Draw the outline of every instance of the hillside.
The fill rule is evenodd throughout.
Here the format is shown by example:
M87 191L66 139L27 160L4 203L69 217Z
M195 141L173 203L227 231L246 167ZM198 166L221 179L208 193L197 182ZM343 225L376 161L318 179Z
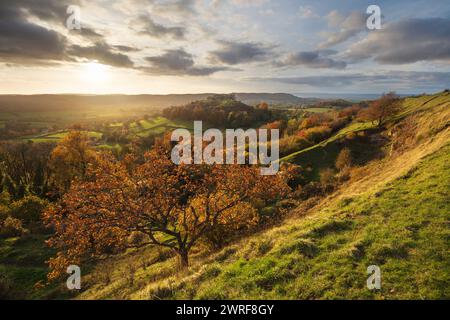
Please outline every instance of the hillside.
M125 109L148 108L161 109L167 107L177 105L183 105L198 100L202 100L214 94L210 93L205 93L201 94L185 94L151 95L147 94L139 95L88 95L66 94L36 95L0 95L0 112L4 112L25 111L29 112L44 111L65 111L73 109L82 110L86 110L92 108L120 108ZM269 103L294 104L306 104L314 102L318 100L309 98L305 99L289 94L251 93L235 93L238 100L248 104L255 104L264 101Z
M312 205L306 203L293 210L288 218L277 227L243 239L215 253L198 253L193 255L192 264L188 271L177 271L177 260L165 252L148 247L126 253L100 266L85 279L89 288L75 298L82 299L259 299L263 298L316 299L441 299L450 297L449 221L450 169L448 160L450 155L450 113L448 93L405 99L401 116L391 120L384 132L374 132L376 138L382 135L389 141L383 146L386 156L368 161L355 169L350 179L334 193ZM366 267L374 264L380 266L382 286L380 291L371 291L366 288ZM321 144L314 149L323 148L337 140L337 136ZM356 131L362 129L354 124L346 130Z

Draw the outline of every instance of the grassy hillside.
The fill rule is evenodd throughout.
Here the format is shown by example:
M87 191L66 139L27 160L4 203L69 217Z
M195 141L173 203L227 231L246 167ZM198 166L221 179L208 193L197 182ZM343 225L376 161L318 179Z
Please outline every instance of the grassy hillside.
M101 268L85 278L90 287L79 295L80 299L277 299L450 299L449 213L450 179L450 138L448 96L444 94L434 97L432 107L430 97L412 98L405 101L406 108L415 100L415 105L405 112L414 126L412 144L403 143L384 158L375 160L357 169L354 177L337 191L311 209L298 208L279 226L242 240L214 253L194 253L189 271L178 271L176 258L166 253L149 247L122 255L108 262L109 269ZM381 290L371 291L366 288L367 268L370 264L381 267ZM399 130L404 124L394 118L385 134L392 134L391 146L396 144L397 136L405 133Z
M312 178L318 178L319 171L323 168L332 167L341 148L341 141L351 135L356 136L360 134L370 133L372 131L377 131L376 123L368 122L352 122L329 138L310 147L292 153L280 159L280 161L290 162L298 164L304 167L314 167L307 177ZM405 98L402 103L401 111L395 118L391 120L390 126L403 119L408 116L416 114L426 114L430 115L438 109L450 108L450 92L443 92L432 95L427 95L416 97ZM357 164L361 164L369 160L378 153L377 148L368 149L366 143L361 143L355 140L348 146L354 155L357 155Z
M389 140L383 147L384 157L370 159L354 168L351 177L332 194L311 205L302 204L277 226L240 240L219 251L209 251L202 247L193 248L189 270L180 271L173 252L149 246L132 250L101 262L82 266L82 291L74 298L81 299L352 299L450 299L449 213L450 179L450 97L447 92L435 95L404 99L404 110L389 123L385 131L373 130L371 123L352 123L330 138L310 148L297 152L291 159L313 162L318 166L331 166L340 147L340 140L349 133L366 132L369 137L383 135ZM64 287L65 280L45 287L35 286L36 282L44 283L47 268L44 262L54 253L43 245L45 237L14 238L0 241L0 270L14 286L19 297L36 298L70 298ZM138 134L173 125L165 118L154 118L130 124L130 130ZM371 291L366 288L367 266L376 264L381 268L381 291ZM369 139L366 146L349 141L351 147L370 151L374 148ZM118 122L111 125L120 128L123 124Z

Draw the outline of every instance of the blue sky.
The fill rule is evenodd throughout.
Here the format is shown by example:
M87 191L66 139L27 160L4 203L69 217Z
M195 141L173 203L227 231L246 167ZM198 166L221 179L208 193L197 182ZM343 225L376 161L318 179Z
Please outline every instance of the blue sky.
M156 93L243 92L287 92L300 94L317 93L378 93L394 90L400 93L417 93L438 91L450 86L450 1L360 1L228 0L38 0L3 0L0 5L0 74L9 81L0 88L0 93ZM382 17L382 30L369 30L366 26L367 15L366 10L369 5L380 6ZM80 6L82 30L67 30L66 23L68 16L66 10L69 5Z

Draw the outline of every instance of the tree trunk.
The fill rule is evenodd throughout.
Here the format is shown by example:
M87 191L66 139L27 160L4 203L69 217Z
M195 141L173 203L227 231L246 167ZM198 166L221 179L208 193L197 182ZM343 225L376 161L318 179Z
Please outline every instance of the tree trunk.
M188 251L186 250L179 250L178 253L180 261L180 264L183 269L188 267L189 266Z

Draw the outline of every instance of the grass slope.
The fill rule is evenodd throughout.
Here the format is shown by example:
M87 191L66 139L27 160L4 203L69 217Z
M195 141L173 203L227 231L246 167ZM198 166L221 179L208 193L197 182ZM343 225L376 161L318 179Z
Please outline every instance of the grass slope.
M449 144L405 169L407 171L392 180L387 179L384 184L365 190L358 195L343 192L340 197L330 199L304 217L288 220L281 226L243 240L211 256L193 258L192 266L188 272L176 272L176 259L170 258L142 267L135 262L150 257L149 253L141 252L114 261L114 269L119 270L134 265L136 269L132 283L124 279L123 272L115 271L109 284L98 283L81 294L78 298L85 299L125 298L130 299L361 299L415 299L450 298L449 213L450 179ZM371 291L366 288L367 266L377 264L382 271L382 288L378 291Z

